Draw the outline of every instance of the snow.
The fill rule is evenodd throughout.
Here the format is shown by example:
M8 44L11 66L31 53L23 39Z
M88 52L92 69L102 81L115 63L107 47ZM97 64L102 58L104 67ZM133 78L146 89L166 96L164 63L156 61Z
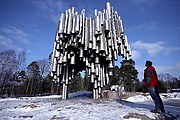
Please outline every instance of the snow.
M136 95L137 96L130 97L126 99L126 101L133 102L141 102L148 101L152 101L151 97L150 96Z
M144 117L151 119L156 119L157 115L149 111L155 107L149 95L139 95L133 96L123 100L105 99L101 99L95 100L91 98L92 92L79 92L77 93L73 93L69 94L69 99L65 100L61 100L61 95L44 96L36 97L28 97L12 98L0 99L0 120L56 120L140 120ZM174 93L172 94L161 94L163 101L174 100L180 100L180 93ZM168 112L172 113L177 116L180 115L180 106L165 106L165 108ZM180 117L177 118L180 120Z

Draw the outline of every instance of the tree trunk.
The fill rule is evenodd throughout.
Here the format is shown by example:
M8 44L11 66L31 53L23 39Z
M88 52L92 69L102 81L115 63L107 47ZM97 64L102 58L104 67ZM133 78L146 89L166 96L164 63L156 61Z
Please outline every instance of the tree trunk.
M52 80L51 89L51 95L54 95L54 82Z
M28 79L28 82L25 94L28 95L28 92L30 84L31 79Z
M31 79L31 83L30 92L30 97L32 95L32 91L34 80L35 79Z
M12 97L13 96L14 88L15 87L14 82L12 87L10 96Z

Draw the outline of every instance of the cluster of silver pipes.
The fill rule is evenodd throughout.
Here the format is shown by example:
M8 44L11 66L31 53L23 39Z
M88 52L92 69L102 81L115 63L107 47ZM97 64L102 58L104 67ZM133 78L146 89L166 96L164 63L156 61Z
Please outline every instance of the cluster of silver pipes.
M106 3L106 8L101 11L94 10L94 19L90 18L86 18L85 12L84 8L79 15L74 9L74 7L65 11L67 12L61 14L59 21L58 27L56 33L53 51L51 65L51 76L54 78L52 79L62 85L62 99L67 99L68 89L68 85L75 77L79 72L86 69L91 82L94 85L93 90L93 98L96 99L101 98L101 93L102 89L105 85L109 84L109 77L113 75L112 70L114 67L114 61L118 61L118 56L121 56L127 60L128 60L131 55L131 50L127 37L124 33L124 31L121 17L118 15L117 11L114 11L113 7L111 7L109 2Z

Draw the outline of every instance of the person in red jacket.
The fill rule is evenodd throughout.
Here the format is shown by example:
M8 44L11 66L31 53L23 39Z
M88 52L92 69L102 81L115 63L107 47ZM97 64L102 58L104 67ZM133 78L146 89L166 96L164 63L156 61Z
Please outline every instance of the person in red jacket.
M151 112L158 113L165 112L164 107L162 100L159 95L158 89L159 83L156 71L154 67L152 66L152 62L147 60L145 64L146 68L144 71L144 84L150 94L152 99L153 99L155 105L155 109L153 110L151 110Z

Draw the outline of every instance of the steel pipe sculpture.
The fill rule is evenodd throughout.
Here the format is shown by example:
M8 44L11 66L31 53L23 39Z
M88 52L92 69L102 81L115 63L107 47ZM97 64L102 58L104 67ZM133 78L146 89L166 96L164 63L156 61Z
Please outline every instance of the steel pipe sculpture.
M63 93L62 94L62 99L67 99L68 85L72 79L74 79L75 75L79 72L83 70L87 70L90 81L94 84L93 93L93 98L97 99L101 97L101 92L102 88L109 83L109 77L112 76L112 70L114 67L114 61L118 60L118 56L122 56L124 58L128 60L131 55L131 50L127 37L124 33L124 30L121 17L118 15L117 11L114 11L113 7L111 7L109 2L106 3L106 9L100 11L94 10L94 19L85 17L85 10L83 9L80 14L74 11L74 7L71 9L66 10L66 12L61 14L59 21L58 27L56 33L53 52L52 56L51 67L51 75L53 78L53 80L62 84Z

